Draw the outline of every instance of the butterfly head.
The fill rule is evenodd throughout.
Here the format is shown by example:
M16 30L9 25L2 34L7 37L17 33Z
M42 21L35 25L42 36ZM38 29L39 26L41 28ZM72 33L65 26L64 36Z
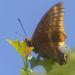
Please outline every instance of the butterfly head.
M26 41L27 45L27 46L32 47L32 42L31 38L25 38L24 40Z

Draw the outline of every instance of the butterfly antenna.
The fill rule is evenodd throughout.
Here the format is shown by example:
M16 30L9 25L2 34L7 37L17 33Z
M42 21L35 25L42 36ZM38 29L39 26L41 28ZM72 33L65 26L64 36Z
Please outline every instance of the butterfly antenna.
M19 17L18 20L23 30L25 36L27 37L26 32L24 28L20 19Z

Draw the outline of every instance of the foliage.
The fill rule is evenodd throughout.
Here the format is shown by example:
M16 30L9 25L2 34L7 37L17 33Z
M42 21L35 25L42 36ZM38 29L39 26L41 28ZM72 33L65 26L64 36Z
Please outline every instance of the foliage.
M53 60L48 59L38 60L33 57L30 61L29 59L31 66L31 68L34 68L35 66L42 65L46 70L48 73L50 71L55 63L55 61Z
M68 62L68 63L62 66L58 65L59 64L54 65L52 71L51 69L51 73L50 71L48 75L75 75L75 52L73 52L75 51L71 52L69 61Z
M7 42L14 47L17 51L22 57L24 60L24 56L28 57L28 56L32 50L34 48L32 47L27 47L27 45L25 41L21 41L17 40L14 41L14 40L7 39Z

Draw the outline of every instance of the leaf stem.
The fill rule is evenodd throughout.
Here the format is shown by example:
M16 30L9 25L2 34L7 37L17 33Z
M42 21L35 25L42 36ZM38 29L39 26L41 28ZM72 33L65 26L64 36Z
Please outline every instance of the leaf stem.
M29 75L28 70L28 61L27 57L25 57L24 62L24 71L26 71L27 75Z

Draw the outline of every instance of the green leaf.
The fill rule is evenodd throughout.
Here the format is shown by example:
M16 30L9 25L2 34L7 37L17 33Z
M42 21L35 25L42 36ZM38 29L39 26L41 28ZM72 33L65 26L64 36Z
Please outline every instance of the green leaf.
M27 75L26 71L22 70L21 71L21 75Z
M39 60L39 61L33 57L30 61L31 67L32 68L33 68L39 65L43 66L47 71L47 72L51 70L52 70L52 68L55 63L55 61L50 59Z
M31 69L26 71L23 69L21 71L21 75L32 75L32 70Z

